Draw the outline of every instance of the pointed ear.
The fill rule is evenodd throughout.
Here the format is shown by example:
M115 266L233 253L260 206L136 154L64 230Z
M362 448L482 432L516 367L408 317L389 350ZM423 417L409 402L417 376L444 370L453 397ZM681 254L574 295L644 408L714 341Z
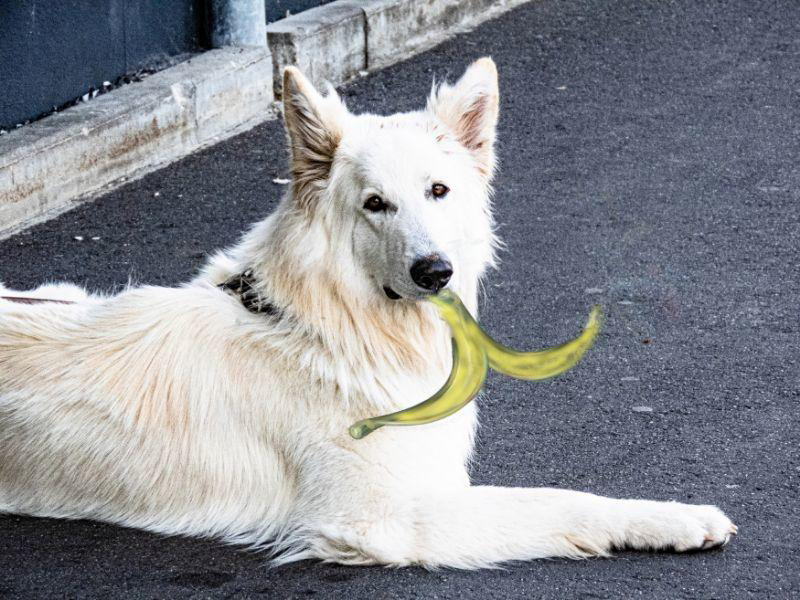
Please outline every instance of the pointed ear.
M454 132L459 142L472 153L484 175L490 179L495 167L494 140L499 108L499 92L496 66L491 58L484 57L471 64L461 78L453 85L443 84L434 90L428 102L428 109Z
M296 67L288 67L284 70L283 83L283 96L284 118L289 141L290 165L296 199L302 201L310 201L314 191L320 188L329 176L334 154L341 138L341 127L346 110L332 86L327 96L321 96L304 75Z

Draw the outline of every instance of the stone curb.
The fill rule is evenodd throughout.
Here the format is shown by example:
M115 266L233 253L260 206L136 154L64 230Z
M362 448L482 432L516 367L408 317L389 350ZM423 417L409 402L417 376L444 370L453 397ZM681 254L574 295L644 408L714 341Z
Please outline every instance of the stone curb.
M83 104L11 132L0 139L0 237L5 237L25 227L64 212L83 199L124 178L136 177L246 129L274 115L272 83L272 60L266 48L230 48L208 51L180 64Z
M297 14L267 26L267 40L273 58L275 79L273 83L276 99L280 99L283 67L297 65L318 88L327 82L338 85L364 72L384 67L427 49L454 35L477 25L529 0L339 0Z
M280 98L283 67L297 64L318 87L327 82L337 85L366 72L393 64L530 0L339 0L278 21L267 27L268 48L229 48L210 50L176 66L0 137L0 239L65 211L84 200L258 124L278 114L273 100Z

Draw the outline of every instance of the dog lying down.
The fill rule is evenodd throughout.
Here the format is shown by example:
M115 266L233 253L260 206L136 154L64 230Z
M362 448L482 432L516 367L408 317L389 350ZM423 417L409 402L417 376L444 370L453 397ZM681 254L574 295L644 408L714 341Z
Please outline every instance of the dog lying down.
M72 285L49 285L30 292L0 291L0 295L48 298L72 303L24 303L0 300L0 511L46 517L97 520L164 533L211 537L272 550L277 562L314 558L349 564L419 565L476 568L522 558L606 556L615 548L692 550L724 545L737 528L714 506L612 498L559 489L471 486L467 468L477 423L474 403L447 419L420 427L383 429L360 441L348 436L348 426L362 418L404 408L431 395L446 379L452 362L449 332L425 296L449 285L476 315L479 281L496 248L490 202L498 102L497 72L491 59L476 60L455 84L436 86L423 111L384 116L350 114L332 89L323 97L296 68L284 73L284 113L291 157L292 186L274 213L248 231L237 245L213 256L194 280L178 288L133 287L113 296L91 295Z

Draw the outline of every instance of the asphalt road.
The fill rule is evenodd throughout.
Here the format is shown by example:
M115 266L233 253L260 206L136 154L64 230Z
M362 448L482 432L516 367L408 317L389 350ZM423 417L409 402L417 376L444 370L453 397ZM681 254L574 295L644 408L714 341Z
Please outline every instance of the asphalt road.
M0 595L23 598L41 597L508 598L800 598L800 501L800 324L800 4L795 0L668 1L537 0L427 53L346 86L342 92L352 109L388 112L420 107L433 77L457 76L471 59L493 55L501 74L500 172L497 179L496 213L507 246L501 269L490 276L482 314L485 325L498 338L518 347L550 345L577 332L591 304L601 302L607 313L606 329L582 365L554 381L536 384L495 377L488 382L474 480L482 484L567 487L607 494L719 504L740 527L740 534L725 550L686 555L623 553L613 560L554 560L515 564L504 570L474 572L349 568L305 562L270 570L263 555L202 540L163 537L106 525L5 516L0 518ZM271 122L133 183L0 244L0 281L25 288L50 279L70 279L104 290L132 281L172 285L189 278L209 251L234 241L242 227L271 211L284 189L271 180L286 174L281 123Z

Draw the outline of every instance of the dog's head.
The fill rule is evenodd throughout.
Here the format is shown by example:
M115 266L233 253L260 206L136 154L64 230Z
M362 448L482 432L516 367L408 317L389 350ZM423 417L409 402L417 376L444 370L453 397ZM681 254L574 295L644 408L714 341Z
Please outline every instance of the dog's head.
M382 302L421 298L449 285L462 295L474 295L479 277L492 261L494 240L490 207L491 180L495 166L494 140L498 109L497 71L491 59L485 57L473 63L455 84L435 86L425 110L388 116L351 115L332 88L323 97L296 68L286 68L283 84L284 116L289 138L293 190L288 200L324 239L325 262L337 271L337 280L347 285L347 293L380 298Z

